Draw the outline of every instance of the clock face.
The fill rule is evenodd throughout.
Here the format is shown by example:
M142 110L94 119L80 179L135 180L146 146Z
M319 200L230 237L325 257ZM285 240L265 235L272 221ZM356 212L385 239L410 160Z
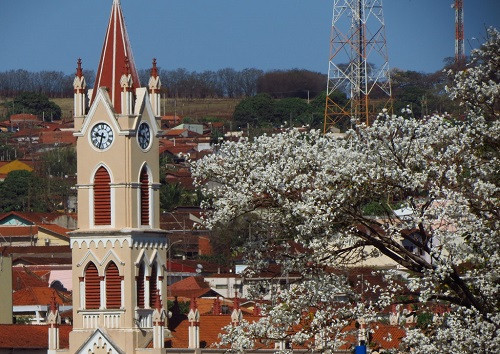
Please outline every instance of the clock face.
M151 140L151 132L150 128L148 124L144 122L142 122L139 126L138 132L137 133L137 137L139 145L144 150L148 148L150 144Z
M92 128L90 137L93 145L97 148L103 150L108 148L112 144L114 136L113 135L113 131L109 125L105 123L98 123Z

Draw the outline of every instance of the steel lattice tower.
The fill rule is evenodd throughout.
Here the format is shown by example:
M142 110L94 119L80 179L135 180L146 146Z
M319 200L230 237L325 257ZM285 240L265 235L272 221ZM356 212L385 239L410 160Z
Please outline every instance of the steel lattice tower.
M324 122L324 132L328 131L335 125L345 128L347 124L364 123L368 125L374 120L376 112L391 105L391 89L387 48L382 4L382 0L334 0L330 42L330 51L326 102ZM335 90L343 90L348 96L349 100L348 104L340 104L334 101L332 94Z

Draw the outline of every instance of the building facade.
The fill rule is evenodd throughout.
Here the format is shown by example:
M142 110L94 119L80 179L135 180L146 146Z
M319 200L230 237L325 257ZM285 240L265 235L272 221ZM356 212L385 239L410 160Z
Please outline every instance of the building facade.
M73 292L73 328L69 337L69 353L118 353L161 352L164 343L166 320L163 304L166 300L166 285L165 276L168 239L166 233L159 229L159 174L158 139L160 135L159 98L160 82L154 59L148 88L141 87L135 66L119 0L114 0L94 87L87 90L80 59L74 81L74 135L77 139L78 229L71 233ZM54 340L51 350L57 350Z

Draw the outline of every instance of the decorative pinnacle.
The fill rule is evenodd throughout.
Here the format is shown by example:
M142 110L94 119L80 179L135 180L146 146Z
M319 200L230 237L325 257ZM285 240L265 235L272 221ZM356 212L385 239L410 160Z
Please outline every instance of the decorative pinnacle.
M55 291L53 291L52 294L50 304L50 312L51 312L55 313L57 310L57 304L56 300Z
M197 308L197 304L196 299L197 298L193 297L192 296L190 306L190 310L191 310L195 311Z
M81 65L82 61L81 58L78 58L77 63L76 76L80 78L83 76L83 71Z
M239 310L240 307L238 295L238 292L235 292L234 303L234 308L235 310Z
M156 291L154 301L154 308L158 310L159 311L161 311L162 307L161 299L158 291Z
M156 58L153 58L152 64L151 75L151 76L156 78L158 75L158 71L157 67Z
M126 55L124 62L125 60L124 69L124 74L128 76L131 73L130 68L130 64L129 59Z

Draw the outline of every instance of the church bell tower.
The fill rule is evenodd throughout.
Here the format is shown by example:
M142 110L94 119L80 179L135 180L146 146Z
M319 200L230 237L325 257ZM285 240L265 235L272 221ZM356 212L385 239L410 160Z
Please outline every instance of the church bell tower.
M159 150L158 139L161 134L159 120L159 90L161 85L157 72L155 58L148 88L141 87L130 45L119 0L113 0L111 11L94 87L85 92L86 84L80 59L74 81L75 115L75 134L77 138L78 210L78 229L71 234L73 286L73 329L70 335L70 353L136 353L147 347L150 353L160 353L164 344L166 318L162 303L166 305L166 253L168 240L166 232L159 229Z

